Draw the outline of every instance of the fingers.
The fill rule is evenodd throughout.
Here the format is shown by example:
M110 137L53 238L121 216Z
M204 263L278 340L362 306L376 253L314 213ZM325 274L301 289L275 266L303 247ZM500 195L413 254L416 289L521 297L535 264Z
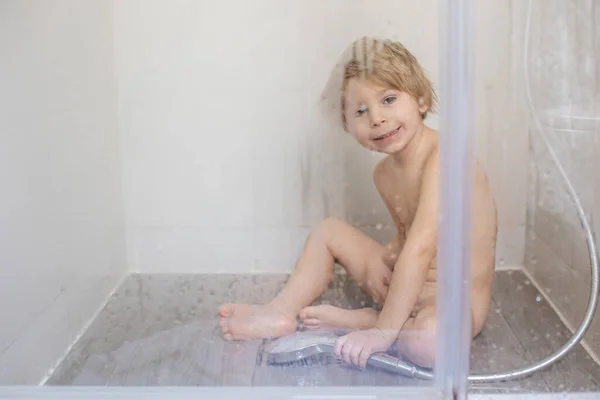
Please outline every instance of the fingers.
M390 270L386 270L383 276L383 282L388 288L391 282L392 275L392 271Z
M341 350L341 357L344 362L348 364L352 365L352 363L350 353L352 349L352 344L347 341L346 341L343 346Z
M369 347L361 340L357 341L349 340L347 335L337 339L334 349L334 354L346 363L362 369L365 369L368 360L372 353Z
M375 290L375 292L374 301L378 304L382 305L387 297L388 292L389 288L389 283L385 283L385 277L383 281L378 284Z
M342 358L342 349L348 338L347 335L341 337L336 340L334 347L334 355L339 358Z
M356 343L355 345L350 348L349 354L350 364L355 366L358 367L359 365L359 358L361 353L363 349L363 344L361 343Z
M363 347L361 352L360 353L357 365L362 369L366 369L366 366L367 362L371 355L371 351L366 347Z
M351 365L355 365L352 360L355 356L358 361L358 357L353 354L353 350L359 346L353 346L352 342L348 340L348 335L341 337L336 341L334 348L334 353L337 357L341 359L346 363Z

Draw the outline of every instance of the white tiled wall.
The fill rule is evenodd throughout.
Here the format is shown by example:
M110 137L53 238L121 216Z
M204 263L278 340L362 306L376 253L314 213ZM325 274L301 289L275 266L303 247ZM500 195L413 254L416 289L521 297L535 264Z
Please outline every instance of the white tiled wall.
M2 191L0 197L0 384L37 384L55 364L108 296L125 272L125 251L117 129L112 37L109 5L103 1L55 0L51 2L6 0L0 4L0 180Z
M438 75L437 2L401 0L355 1L291 1L271 0L185 1L130 0L114 1L119 117L122 134L129 262L132 270L148 272L230 272L290 271L298 255L311 225L328 215L342 217L381 239L389 238L391 221L372 183L371 172L379 156L367 153L342 132L332 130L317 114L317 101L331 69L344 49L356 37L368 35L391 37L402 41L419 59L435 83ZM502 264L523 264L527 166L527 133L515 102L511 39L511 1L491 2L477 2L477 107L475 111L477 151L488 169L498 201L500 224L498 257ZM432 115L431 125L437 129L437 115Z
M600 177L596 171L600 154L600 76L598 66L600 58L600 30L596 27L600 11L591 1L550 1L534 3L531 38L531 85L535 104L540 112L540 121L559 159L579 196L596 234L600 231L598 221L600 206ZM582 319L587 305L591 280L590 263L585 240L573 203L555 165L537 135L531 135L531 189L529 193L526 267L572 327L577 327ZM600 312L597 311L594 323L586 337L587 344L600 358Z

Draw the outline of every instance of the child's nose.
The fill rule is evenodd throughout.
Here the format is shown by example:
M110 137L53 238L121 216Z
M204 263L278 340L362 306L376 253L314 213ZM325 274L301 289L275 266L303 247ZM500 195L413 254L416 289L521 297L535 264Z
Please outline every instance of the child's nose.
M380 126L386 122L385 118L380 114L378 113L371 113L371 125L372 127L376 127Z

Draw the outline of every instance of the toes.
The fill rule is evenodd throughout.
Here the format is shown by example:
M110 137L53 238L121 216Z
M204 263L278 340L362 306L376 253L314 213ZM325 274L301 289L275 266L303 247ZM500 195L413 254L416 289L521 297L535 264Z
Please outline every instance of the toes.
M220 321L220 326L222 333L226 334L227 333L230 331L228 320L229 319L221 318Z
M224 304L219 307L219 315L224 318L228 318L232 316L233 314L234 308L234 304Z
M313 318L309 318L301 320L306 328L317 328L319 327L321 322L319 319Z
M303 308L299 315L302 321L305 328L313 329L317 328L321 325L322 321L318 316L318 307L311 306Z
M311 306L310 306L302 309L299 315L299 317L303 320L312 319L310 318L315 318L315 307Z

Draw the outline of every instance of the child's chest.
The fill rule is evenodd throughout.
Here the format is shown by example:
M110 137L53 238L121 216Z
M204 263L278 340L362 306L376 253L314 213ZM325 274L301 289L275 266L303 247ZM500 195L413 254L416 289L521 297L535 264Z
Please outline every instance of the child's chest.
M388 171L380 177L379 182L378 189L384 200L389 206L393 217L396 224L399 231L403 230L407 232L412 224L418 206L420 194L420 185L421 181L420 176L409 172Z

